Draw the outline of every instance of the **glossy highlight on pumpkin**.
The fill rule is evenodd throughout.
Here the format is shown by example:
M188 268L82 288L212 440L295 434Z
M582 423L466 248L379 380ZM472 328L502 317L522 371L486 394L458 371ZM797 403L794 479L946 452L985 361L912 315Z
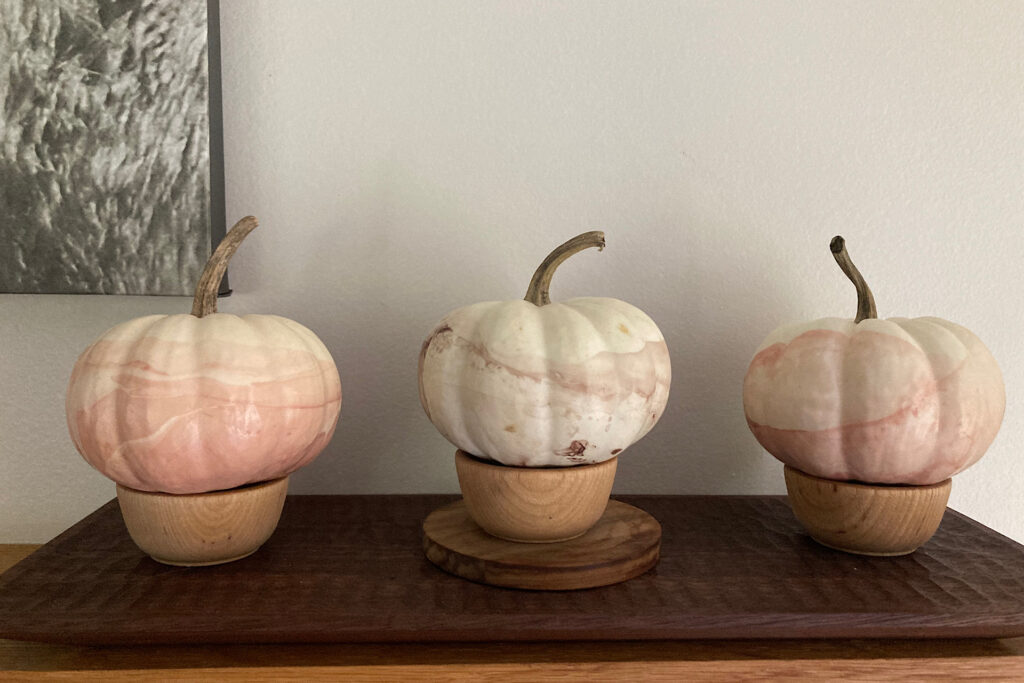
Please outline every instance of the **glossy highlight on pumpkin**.
M340 379L331 355L314 333L298 323L280 316L212 314L201 318L184 314L147 316L116 325L85 350L74 366L67 394L66 409L70 437L83 457L106 476L125 486L145 491L193 493L225 489L284 476L313 460L329 442L336 426L342 398Z

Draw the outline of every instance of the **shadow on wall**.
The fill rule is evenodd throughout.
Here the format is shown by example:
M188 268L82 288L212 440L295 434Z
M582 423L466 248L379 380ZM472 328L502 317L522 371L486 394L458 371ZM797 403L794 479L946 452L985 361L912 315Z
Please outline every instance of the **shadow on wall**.
M426 179L410 174L392 159L380 167L376 178L365 190L346 199L340 218L309 227L309 243L319 245L306 266L313 272L347 271L331 284L340 289L332 298L319 295L323 305L311 312L313 321L322 320L323 340L333 354L341 375L344 395L341 418L333 441L317 460L295 475L293 491L305 493L411 493L456 492L452 447L436 432L421 408L418 395L417 364L421 343L444 313L480 299L482 290L496 293L491 298L521 296L517 286L511 290L499 266L471 256L489 249L503 225L468 231L459 228L481 224L478 217L467 214L457 196ZM341 239L342 235L360 235L356 240ZM462 299L452 298L452 291L461 293ZM297 311L294 318L306 322Z
M792 291L796 288L778 278L799 276L772 266L788 257L771 235L752 230L727 230L725 226L707 225L688 234L679 229L662 233L679 235L678 245L660 245L660 252L680 254L680 264L660 286L675 294L669 301L664 297L647 312L658 322L668 342L673 365L673 384L666 412L654 429L623 456L617 477L615 493L720 494L781 490L782 468L759 446L747 427L742 404L742 385L747 367L761 341L779 324L796 317L801 304L776 299L775 291ZM732 258L708 258L692 245L701 232L715 235L715 250L736 255Z

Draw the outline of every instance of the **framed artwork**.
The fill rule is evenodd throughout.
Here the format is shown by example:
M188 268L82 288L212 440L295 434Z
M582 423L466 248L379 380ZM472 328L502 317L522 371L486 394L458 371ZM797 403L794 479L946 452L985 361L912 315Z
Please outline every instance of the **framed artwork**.
M224 236L225 226L219 50L219 8L216 0L0 0L0 292L191 295L212 247Z

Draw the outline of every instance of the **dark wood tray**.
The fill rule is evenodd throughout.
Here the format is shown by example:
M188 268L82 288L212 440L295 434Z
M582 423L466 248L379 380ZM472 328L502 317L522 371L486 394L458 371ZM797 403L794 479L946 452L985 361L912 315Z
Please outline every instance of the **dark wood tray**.
M936 536L914 555L896 558L858 557L820 547L805 535L781 497L616 496L653 514L663 525L662 558L654 570L623 584L581 591L533 592L478 585L447 574L430 564L423 555L421 523L428 513L456 496L293 496L288 498L278 531L262 549L247 559L222 566L192 569L163 566L143 555L128 538L115 501L109 503L0 576L0 637L81 644L498 641L765 638L917 638L1006 637L1024 635L1024 547L955 512L948 511Z

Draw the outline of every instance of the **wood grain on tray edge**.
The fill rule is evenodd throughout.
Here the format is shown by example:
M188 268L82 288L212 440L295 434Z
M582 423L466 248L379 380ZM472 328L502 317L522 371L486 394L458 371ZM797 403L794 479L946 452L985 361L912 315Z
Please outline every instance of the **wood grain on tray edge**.
M83 647L0 640L0 671L73 671L101 679L121 677L249 679L256 680L345 676L378 680L418 679L477 680L489 675L501 675L509 680L583 680L597 676L625 680L698 680L702 677L737 680L760 680L769 676L813 675L834 678L869 676L954 679L980 676L1003 680L1024 676L1024 638L1008 640L892 641L864 640L820 641L676 641L619 642L362 645L275 645L108 647Z

